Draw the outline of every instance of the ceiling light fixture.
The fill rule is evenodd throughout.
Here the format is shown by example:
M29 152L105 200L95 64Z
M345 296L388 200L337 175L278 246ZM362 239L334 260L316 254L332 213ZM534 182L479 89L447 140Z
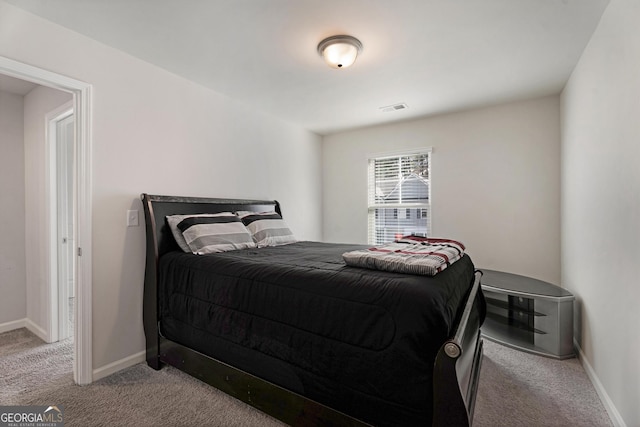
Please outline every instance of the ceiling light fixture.
M357 56L362 50L362 43L354 37L346 35L337 35L326 38L319 43L317 49L319 54L323 56L328 65L333 68L344 68L348 67L354 63Z

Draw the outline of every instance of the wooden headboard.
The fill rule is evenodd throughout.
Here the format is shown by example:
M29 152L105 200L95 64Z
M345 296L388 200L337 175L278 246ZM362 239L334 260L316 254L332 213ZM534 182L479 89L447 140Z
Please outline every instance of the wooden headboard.
M158 343L159 335L158 327L159 315L157 295L158 277L158 260L162 255L175 250L180 250L166 221L166 216L178 214L189 214L212 213L243 211L254 211L258 212L275 211L281 215L280 204L274 200L267 201L263 200L230 199L153 195L143 193L141 196L145 218L146 238L146 259L143 310L143 321L147 343L147 362L158 370Z
M278 202L274 200L267 201L263 200L229 199L151 195L144 193L141 196L145 215L147 240L147 255L150 248L157 247L157 252L156 256L159 257L168 252L179 249L165 219L167 215L231 212L243 210L260 212L275 211L281 214L280 206Z

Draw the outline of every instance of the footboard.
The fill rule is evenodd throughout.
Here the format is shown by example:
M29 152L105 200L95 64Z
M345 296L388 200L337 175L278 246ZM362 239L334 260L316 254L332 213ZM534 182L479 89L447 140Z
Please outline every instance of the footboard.
M476 271L474 279L474 284L471 290L454 336L443 344L436 357L433 376L434 404L433 426L471 426L472 422L483 351L480 335L480 320L479 310L473 310L474 304L481 304L482 298L480 286L482 272Z

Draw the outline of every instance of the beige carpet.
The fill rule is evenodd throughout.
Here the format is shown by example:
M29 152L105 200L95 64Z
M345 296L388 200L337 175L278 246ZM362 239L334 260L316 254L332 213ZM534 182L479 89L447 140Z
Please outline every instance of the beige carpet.
M0 334L0 405L56 405L64 407L64 422L66 427L123 426L165 426L169 427L188 426L283 426L280 422L237 400L175 369L168 367L157 372L143 364L133 366L87 386L73 385L72 364L72 341L68 340L53 344L46 344L25 329Z
M593 386L580 363L577 359L558 360L531 354L497 344L485 339L485 349L474 421L474 427L508 426L513 427L551 426L564 427L608 427L613 425Z
M25 329L0 334L0 405L60 405L64 407L65 426L172 426L283 426L280 422L170 367L156 371L143 364L136 365L87 386L79 387L72 383L72 346L70 340L54 344L45 344ZM474 423L475 427L517 426L611 426L610 421L592 386L578 361L574 359L559 361L517 351L485 340L485 355Z

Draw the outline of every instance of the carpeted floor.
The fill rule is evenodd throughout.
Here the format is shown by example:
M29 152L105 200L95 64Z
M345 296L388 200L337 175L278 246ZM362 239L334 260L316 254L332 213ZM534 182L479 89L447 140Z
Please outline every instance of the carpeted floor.
M83 387L74 385L72 377L72 344L70 340L53 344L45 344L25 329L0 334L0 405L60 405L64 407L65 426L172 426L283 426L280 422L169 366L157 372L143 364L139 364ZM608 416L579 362L575 359L560 361L520 352L485 340L485 353L474 421L475 427L517 426L612 426Z
M78 386L73 383L72 364L72 340L47 345L25 329L0 334L0 405L57 405L63 407L65 427L124 426L164 426L168 427L189 426L228 426L233 427L268 426L283 426L280 422L237 400L171 367L156 371L143 364L136 365L86 386Z
M611 420L578 359L557 360L520 351L494 343L484 339L485 349L474 420L474 427L517 426L599 427L612 426Z

